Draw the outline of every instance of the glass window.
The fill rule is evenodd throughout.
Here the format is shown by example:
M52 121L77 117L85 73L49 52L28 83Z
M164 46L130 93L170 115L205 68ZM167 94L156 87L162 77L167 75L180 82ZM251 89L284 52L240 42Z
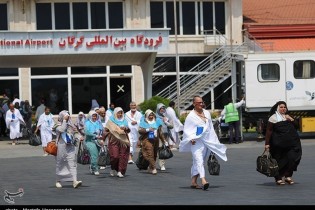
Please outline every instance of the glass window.
M164 28L163 11L163 2L152 2L150 3L151 19L151 28Z
M81 111L85 113L89 112L91 108L91 103L92 99L98 100L97 101L100 106L104 106L107 110L107 86L106 77L98 77L96 78L73 78L71 79L72 83L72 107L73 113L77 113Z
M278 64L270 63L272 64L260 64L258 67L258 81L262 82L266 82L275 81L275 82L280 80L280 68Z
M105 29L106 27L105 16L106 18L105 7L105 3L103 2L91 2L91 25L92 29Z
M32 76L39 75L66 75L67 73L67 67L38 67L34 67L32 68L31 69L31 74Z
M8 98L12 101L14 100L14 95L19 95L19 80L17 79L8 79L2 80L2 77L0 80L0 95L6 94ZM0 71L1 73L1 68ZM1 98L0 101L1 103Z
M132 67L127 65L125 66L111 66L110 68L110 72L113 73L130 73L132 72L131 68Z
M175 81L176 81L176 76L153 76L152 79L152 94L153 96L158 94L158 93L166 88ZM175 89L174 91L176 91Z
M111 91L110 89L111 101L109 101L114 103L116 107L120 107L126 112L130 109L129 104L131 101L131 79L129 78L111 78L110 81Z
M153 72L176 72L176 58L174 57L156 57L156 59L154 65Z
M73 29L88 29L88 18L87 7L87 3L85 2L81 3L74 3L72 4L73 8Z
M32 102L33 104L36 108L41 104L39 103L41 99L45 99L46 103L45 105L49 106L51 109L51 113L54 114L59 114L60 111L65 110L63 109L68 110L68 94L67 96L68 90L68 86L67 79L65 78L54 78L50 79L33 79L31 80Z
M206 30L205 34L213 34L213 7L212 2L203 2L203 27L205 32Z
M215 2L215 16L216 24L216 28L221 34L225 34L225 3L223 2Z
M195 9L195 3L193 2L182 2L182 6L183 30L183 34L188 34L193 35L196 33L195 28L195 16L196 18Z
M8 26L7 11L7 4L0 4L0 30L8 30Z
M71 67L71 74L102 74L106 73L106 67Z
M166 10L167 24L167 28L169 28L171 29L169 33L170 35L174 35L175 33L174 26L175 28L174 17L174 3L172 2L166 2ZM180 3L176 2L177 20L177 31L178 35L180 33L179 28L180 23L179 18L179 4Z
M310 79L315 77L315 64L313 60L305 60L301 61L295 61L293 65L294 65L294 77L297 79Z
M110 2L108 3L108 7L109 15L108 13L109 23L109 28L123 28L123 7L122 2Z
M51 14L52 16L51 9L51 3L36 3L36 18L37 30L51 30L52 28L52 19Z
M191 70L191 69L197 65L207 57L205 56L197 56L192 57L181 57L179 58L180 62L180 71L183 72L187 72Z
M70 29L70 16L69 3L54 3L55 15L55 29Z
M0 76L18 76L18 68L0 68Z

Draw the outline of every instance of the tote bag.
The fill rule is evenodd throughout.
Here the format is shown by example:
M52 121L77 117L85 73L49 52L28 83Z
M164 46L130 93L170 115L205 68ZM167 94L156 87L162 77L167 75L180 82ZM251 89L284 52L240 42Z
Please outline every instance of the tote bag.
M80 141L78 150L77 159L77 163L78 163L83 165L90 164L90 156L89 152L83 144L83 143L84 142Z
M207 162L209 174L212 175L219 175L220 173L220 165L215 155L215 153L211 152L210 154Z
M173 157L173 155L172 150L168 147L170 146L166 146L164 143L162 146L162 147L159 148L158 153L159 159L169 159Z
M144 170L148 169L149 163L143 156L142 151L142 150L141 148L138 154L138 157L136 161L136 166L137 166L139 170Z
M274 159L272 157L269 151L265 149L262 155L258 156L256 162L256 170L260 173L265 175L268 177L273 177L278 175L279 171L279 169L277 161Z
M98 165L100 166L104 166L104 167L108 165L110 165L110 158L109 151L107 147L108 146L103 145L105 146L101 146L98 158Z

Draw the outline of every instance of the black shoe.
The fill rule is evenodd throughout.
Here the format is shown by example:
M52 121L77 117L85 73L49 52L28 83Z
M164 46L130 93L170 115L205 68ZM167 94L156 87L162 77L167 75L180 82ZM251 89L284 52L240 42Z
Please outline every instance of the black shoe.
M239 144L239 142L235 142L235 144Z

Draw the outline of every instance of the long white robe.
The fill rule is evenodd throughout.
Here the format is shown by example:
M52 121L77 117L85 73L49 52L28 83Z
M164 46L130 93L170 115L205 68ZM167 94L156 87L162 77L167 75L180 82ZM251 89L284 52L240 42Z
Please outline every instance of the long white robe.
M210 151L214 152L221 160L227 161L226 150L227 149L225 145L220 143L216 134L214 130L212 122L210 113L206 110L202 110L206 118L207 118L205 123L195 112L196 111L191 111L188 115L185 121L184 126L183 140L179 143L179 152L191 152L193 159L193 164L191 170L191 176L195 176L195 175L199 174L200 178L205 177L204 162L206 158L210 153ZM196 133L197 127L203 127L202 133L198 135ZM191 140L195 140L196 141L195 145L192 145Z
M133 117L130 109L129 111L125 113L125 119L127 120L129 129L130 129L130 133L128 134L130 141L131 145L130 148L130 152L133 156L134 152L135 154L137 142L139 138L139 132L138 132L140 121L142 117L142 114L138 111L136 111ZM131 124L132 121L136 121L138 123L134 125Z
M171 146L172 145L176 143L179 142L179 137L178 132L182 131L183 129L183 125L176 115L175 111L172 107L168 107L166 110L166 114L169 119L173 122L173 129L170 130L174 140L175 140L175 143L171 142L169 142Z
M16 139L22 137L22 133L20 131L20 127L21 123L25 124L24 120L19 110L15 108L13 112L9 109L6 113L6 117L5 120L7 128L10 130L10 139ZM12 114L14 113L15 116L13 120L12 115Z
M55 122L54 124L53 115L51 114L46 115L44 112L39 118L38 120L37 127L41 128L40 129L40 132L42 144L42 147L46 147L48 142L50 142L52 139L52 127L53 129Z

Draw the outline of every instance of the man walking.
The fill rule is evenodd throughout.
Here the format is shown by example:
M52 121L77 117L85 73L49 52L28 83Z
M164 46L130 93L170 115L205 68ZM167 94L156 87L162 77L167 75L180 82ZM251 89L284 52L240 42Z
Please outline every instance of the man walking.
M137 104L134 102L130 102L130 109L125 115L128 122L128 125L130 129L129 137L131 145L130 148L130 153L129 157L128 164L132 164L134 163L132 159L133 156L136 151L138 139L139 139L139 134L138 130L140 122L141 117L142 119L142 114L135 108L137 108Z
M225 120L225 123L228 123L229 127L229 144L232 144L234 137L235 139L235 143L237 144L241 141L240 138L240 124L238 108L242 106L245 102L243 97L241 101L237 103L233 103L233 99L229 99L229 104L226 105L221 113L221 118Z

